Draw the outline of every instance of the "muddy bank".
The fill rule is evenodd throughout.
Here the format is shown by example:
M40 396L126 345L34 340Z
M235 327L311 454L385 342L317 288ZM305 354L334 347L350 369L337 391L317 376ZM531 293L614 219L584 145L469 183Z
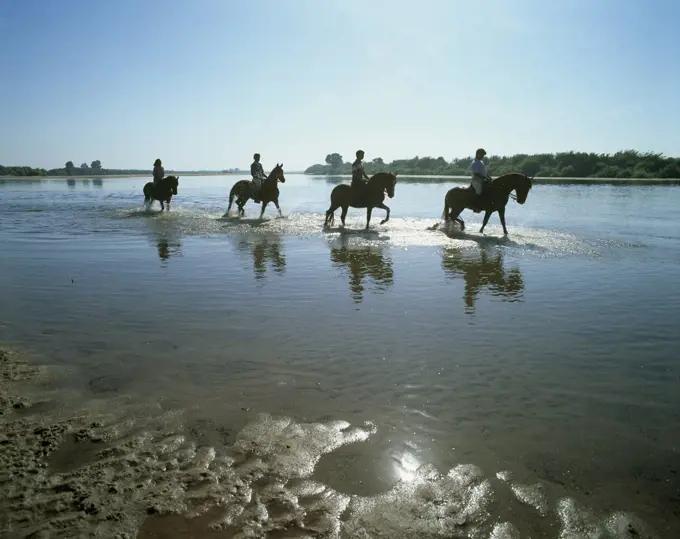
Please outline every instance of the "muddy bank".
M351 495L330 488L313 477L320 458L350 444L362 444L381 428L370 423L353 426L341 420L305 424L290 418L258 414L244 428L232 433L222 425L189 422L184 410L168 410L133 396L104 392L100 398L64 396L43 384L50 370L30 363L17 351L0 347L0 538L88 537L166 539L193 537L426 538L461 537L499 539L534 537L619 539L660 537L633 515L623 512L600 514L551 484L517 482L510 471L483 470L468 462L443 472L428 464L413 467L406 458L394 463L403 469L402 480L376 497ZM220 436L206 436L204 430L218 432Z

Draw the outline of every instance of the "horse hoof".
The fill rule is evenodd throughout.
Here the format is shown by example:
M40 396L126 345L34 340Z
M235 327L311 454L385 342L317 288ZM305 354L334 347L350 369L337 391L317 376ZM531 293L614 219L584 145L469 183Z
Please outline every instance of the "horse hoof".
M387 221L388 220L382 220L380 223L380 225L384 225Z

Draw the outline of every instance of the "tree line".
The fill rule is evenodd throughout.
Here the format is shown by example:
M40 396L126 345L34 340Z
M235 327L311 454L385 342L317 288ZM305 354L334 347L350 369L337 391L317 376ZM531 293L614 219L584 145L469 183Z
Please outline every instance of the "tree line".
M34 177L55 176L88 176L111 175L152 175L152 169L104 169L100 160L95 160L88 164L84 162L80 166L76 166L73 161L66 162L63 168L46 169L42 168L35 168L27 166L6 166L0 165L0 176ZM230 174L244 172L237 169L226 169L221 171L201 170L188 171L166 170L166 173L171 172L175 173L224 174Z
M48 169L25 166L6 166L0 165L0 175L7 176L79 176L109 174L137 172L136 171L130 171L106 170L102 168L102 164L100 160L93 160L90 164L83 162L80 166L76 166L73 161L66 162L63 168Z
M680 178L680 158L665 157L660 153L626 150L610 154L604 154L580 152L565 152L549 154L517 154L510 156L486 156L485 161L489 174L494 177L511 172L519 172L536 177L595 178ZM397 171L402 175L428 175L469 176L472 158L458 158L448 161L443 157L416 157L409 159L400 159L387 163L380 156L365 162L365 170L369 176L381 171ZM315 164L305 170L305 174L324 175L351 174L351 162L345 162L340 153L327 154L324 164Z

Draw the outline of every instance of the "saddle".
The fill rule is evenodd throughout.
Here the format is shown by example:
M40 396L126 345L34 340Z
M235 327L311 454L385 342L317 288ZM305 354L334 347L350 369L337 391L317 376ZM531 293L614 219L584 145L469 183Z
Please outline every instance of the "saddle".
M356 181L351 184L352 194L352 199L354 203L360 203L365 202L368 195L368 184L363 182Z
M483 205L488 202L489 191L490 185L486 184L483 188L482 194L477 196L475 188L469 185L468 190L470 194L470 209L475 213L479 213L484 210Z
M263 180L260 180L260 187L258 188L253 185L253 183L250 184L252 198L255 203L260 203L261 201L261 195Z

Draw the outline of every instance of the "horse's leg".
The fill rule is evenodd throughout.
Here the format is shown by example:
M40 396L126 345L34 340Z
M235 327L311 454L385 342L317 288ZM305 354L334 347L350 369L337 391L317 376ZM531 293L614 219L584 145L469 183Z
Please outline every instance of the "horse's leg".
M482 233L483 233L484 229L487 224L490 217L493 212L492 210L486 210L485 213L482 226L479 232Z
M348 210L349 205L343 205L342 208L341 218L342 226L345 227L345 220Z
M279 204L278 198L273 201L278 211L280 217L282 217L282 212L280 207Z
M269 201L266 201L266 200L262 202L262 207L260 216L260 220L263 216L267 205L268 205Z
M504 234L504 235L508 235L508 232L506 227L505 216L505 207L503 207L498 209L498 212L501 223L503 228Z
M159 200L159 201L161 205L161 210L162 212L165 208L163 200Z
M452 207L449 216L450 220L454 221L459 223L461 227L461 231L465 231L465 224L460 215L462 212L464 208Z
M373 207L369 205L367 208L367 220L366 229L369 229L370 220L371 220L372 211Z
M245 213L244 210L245 203L247 202L247 199L243 199L239 196L238 201L237 199L238 213L240 216L244 216Z
M171 204L171 199L168 199L166 202L167 205L167 209L169 212Z
M390 208L383 203L381 203L375 208L378 208L382 209L386 211L386 217L380 223L380 225L382 225L389 221L390 215Z

